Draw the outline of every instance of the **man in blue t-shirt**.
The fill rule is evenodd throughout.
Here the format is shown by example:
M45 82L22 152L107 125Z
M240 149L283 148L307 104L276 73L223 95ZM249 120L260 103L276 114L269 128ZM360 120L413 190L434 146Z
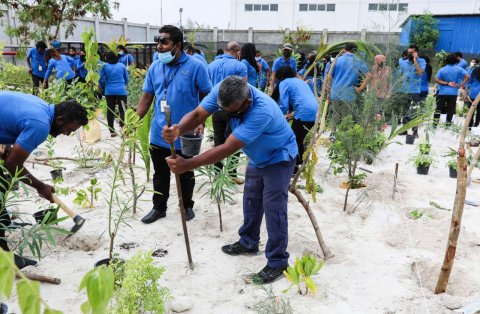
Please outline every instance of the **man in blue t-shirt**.
M464 69L465 71L467 68L467 61L463 58L463 54L460 52L455 52L455 56L457 61L456 65Z
M359 85L362 75L367 79L369 70L366 64L355 55L357 47L355 43L346 43L344 49L346 53L338 57L331 72L331 77L327 77L327 81L331 83L330 93L331 104L330 108L332 112L331 131L336 132L336 125L340 123L343 118L349 115L353 115L355 120L355 113L358 111L356 107L357 94L361 92Z
M45 58L45 51L47 48L46 42L40 41L36 43L36 47L29 50L27 54L26 59L29 68L28 73L32 76L33 88L33 94L36 95L41 82L42 83L44 82L46 70L47 70L47 66Z
M205 65L200 61L183 52L183 34L179 28L171 25L165 25L159 30L158 59L149 67L143 88L144 92L137 106L137 113L142 119L146 114L155 98L154 115L150 134L151 156L154 168L153 183L154 190L153 201L153 208L146 216L142 218L142 222L148 224L166 216L167 202L169 197L170 179L170 171L165 159L170 155L170 144L164 141L161 135L161 130L166 124L164 109L165 104L170 107L172 123L177 123L187 114L195 109L203 98L210 92L211 86ZM187 221L195 217L192 197L195 183L193 170L180 175L183 197ZM175 141L175 147L178 155L181 155L180 141ZM196 132L203 133L203 121L197 125Z
M282 48L282 57L277 58L274 62L272 66L272 70L271 74L270 83L269 94L272 95L274 90L274 89L278 83L275 78L276 73L279 68L285 66L290 66L296 73L297 71L297 67L296 60L292 57L291 57L293 50L293 46L289 43L285 43Z
M263 59L260 51L256 49L256 56L255 58L257 62L261 65L261 73L259 77L259 80L258 87L261 91L265 91L266 85L271 72L268 64L265 59Z
M215 111L222 108L230 117L233 131L225 143L209 150L191 159L171 158L166 160L173 173L183 173L204 165L215 163L242 149L249 159L246 172L243 204L244 222L239 230L240 240L233 244L221 247L223 252L230 255L257 254L262 219L265 214L268 237L265 252L268 261L266 266L252 278L254 282L269 283L278 278L288 266L288 220L287 215L288 189L298 152L294 134L275 101L237 76L230 76L214 87L211 92L194 111L185 116L178 124L163 128L164 141L171 142L183 134L193 129Z
M461 67L457 66L457 57L452 54L447 56L445 61L446 65L438 71L435 80L438 85L438 93L436 96L436 111L434 115L434 126L436 126L439 120L440 114L447 114L446 120L448 125L450 124L455 113L457 97L459 88L463 88L470 77L466 70Z
M5 233L9 226L11 220L5 208L5 194L7 190L8 175L17 175L24 178L24 183L29 185L36 189L39 195L52 202L53 187L44 183L31 174L28 170L24 168L24 163L32 151L43 142L50 135L54 137L60 134L68 135L88 123L87 111L80 104L72 100L66 101L53 106L35 96L16 92L0 91L0 145L0 159L4 160L3 168L0 169L0 248L9 251L8 243L5 237ZM19 268L36 264L36 262L28 259L15 256L15 262ZM9 148L10 144L14 147Z

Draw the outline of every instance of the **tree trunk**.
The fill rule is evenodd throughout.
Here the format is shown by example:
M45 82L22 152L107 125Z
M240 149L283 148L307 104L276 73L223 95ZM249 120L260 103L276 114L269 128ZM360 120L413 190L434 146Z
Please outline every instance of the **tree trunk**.
M219 217L220 231L223 232L222 214L221 210L220 201L217 197L216 201L218 209Z
M480 95L478 95L472 105L468 113L463 125L460 137L460 142L458 150L457 163L457 180L456 193L452 215L450 229L447 246L441 270L435 290L435 294L444 293L446 290L453 265L460 231L467 186L467 168L465 144L465 139L468 129L469 123L480 100Z

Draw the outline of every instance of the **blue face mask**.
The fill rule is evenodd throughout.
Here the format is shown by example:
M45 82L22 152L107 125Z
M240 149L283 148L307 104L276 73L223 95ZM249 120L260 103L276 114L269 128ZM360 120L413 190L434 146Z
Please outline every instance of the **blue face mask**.
M170 64L168 63L172 62L175 57L175 54L172 54L174 47L171 51L168 51L161 53L162 52L158 52L158 57L159 61L165 64Z
M124 55L124 51L119 51L118 54L120 55Z

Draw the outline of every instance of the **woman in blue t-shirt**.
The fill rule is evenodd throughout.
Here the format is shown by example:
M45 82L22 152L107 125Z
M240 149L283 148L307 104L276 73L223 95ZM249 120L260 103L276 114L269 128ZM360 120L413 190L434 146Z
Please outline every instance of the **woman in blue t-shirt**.
M259 86L258 85L258 75L260 71L261 67L255 59L256 54L256 50L255 45L251 43L247 43L241 48L240 55L241 61L247 68L247 79L249 84L255 87Z
M43 84L43 88L46 89L48 85L47 86L47 82L52 73L54 69L56 72L56 80L65 80L70 85L75 76L74 70L71 69L70 63L74 60L64 55L60 55L58 51L54 49L48 49L45 56L47 64L47 69L44 80Z
M114 117L117 104L120 118L119 123L123 128L124 114L127 104L127 93L126 86L129 80L128 72L124 64L119 62L117 55L111 51L106 54L106 63L104 63L100 73L100 78L99 83L107 102L107 121L109 129L110 129L111 137L115 137L116 135L114 127Z
M131 55L123 45L118 45L117 48L119 58L118 60L119 62L124 64L127 68L131 66L131 67L135 67L135 64L133 56Z

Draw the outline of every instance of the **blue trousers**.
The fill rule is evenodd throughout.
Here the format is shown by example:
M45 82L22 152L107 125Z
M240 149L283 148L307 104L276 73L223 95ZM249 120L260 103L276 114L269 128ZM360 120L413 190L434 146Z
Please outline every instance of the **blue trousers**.
M258 168L248 165L246 172L245 181L243 202L244 222L239 231L240 239L240 243L247 248L252 248L259 244L260 236L260 229L264 213L266 221L266 227L268 235L265 252L268 261L267 265L273 268L282 268L288 265L289 252L287 252L288 238L288 219L287 215L288 189L295 164L295 160L293 160L278 163L262 168Z

